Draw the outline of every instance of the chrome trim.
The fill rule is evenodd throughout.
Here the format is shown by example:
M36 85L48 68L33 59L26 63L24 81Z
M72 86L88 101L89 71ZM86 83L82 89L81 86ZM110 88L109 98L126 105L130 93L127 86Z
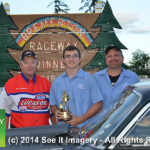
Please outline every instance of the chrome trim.
M131 91L127 89L129 91L132 93L133 93L139 96L139 100L137 104L129 111L124 119L116 126L104 140L101 144L97 146L93 145L88 145L94 148L98 148L104 150L102 148L103 146L101 145L104 145L106 140L106 138L110 137L110 135L119 127L117 126L121 126L120 125L132 111L139 103L141 101L141 97L142 97L141 93L140 93L136 91L135 90Z
M141 93L137 92L138 91L133 90L133 94L134 93L139 96L140 96L140 99L142 97Z
M117 142L112 144L107 148L110 149L114 149L115 147L118 143L117 141L119 141L119 139L123 138L123 137L131 128L135 123L136 125L139 120L140 118L141 120L142 115L146 113L144 112L150 108L150 102L145 106L140 110L140 111L130 122L119 135L118 137L117 135L116 141Z
M111 130L113 131L106 137L110 137L110 136L118 127L126 118L133 110L139 103L141 100L142 95L136 91L133 90L133 93L139 96L139 100L137 104L128 112L126 116L114 129L115 130ZM103 145L106 139L102 142Z

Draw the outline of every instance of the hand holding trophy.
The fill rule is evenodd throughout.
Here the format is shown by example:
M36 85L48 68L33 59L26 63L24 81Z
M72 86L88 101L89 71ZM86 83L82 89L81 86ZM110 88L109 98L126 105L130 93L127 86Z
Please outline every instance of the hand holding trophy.
M62 100L61 103L59 103L60 112L62 112L62 114L63 115L61 119L59 119L59 121L68 121L71 120L71 116L69 116L70 111L69 111L68 100L69 100L69 97L68 94L66 93L65 89L64 92L62 96ZM64 101L64 107L65 107L65 109L63 109L63 101ZM67 109L66 108L67 107ZM68 110L67 110L68 109Z

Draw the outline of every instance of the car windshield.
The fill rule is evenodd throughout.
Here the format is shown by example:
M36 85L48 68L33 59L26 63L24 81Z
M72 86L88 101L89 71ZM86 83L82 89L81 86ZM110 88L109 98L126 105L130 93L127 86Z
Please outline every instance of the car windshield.
M123 93L124 93L122 97L116 102L114 103L110 103L109 106L107 106L87 124L86 129L82 130L80 134L84 139L96 139L96 142L93 143L92 141L89 143L88 144L93 147L96 147L106 142L106 140L115 129L125 118L130 112L132 109L136 107L140 100L140 98L139 94L137 95L134 91L133 93L132 87L128 87Z

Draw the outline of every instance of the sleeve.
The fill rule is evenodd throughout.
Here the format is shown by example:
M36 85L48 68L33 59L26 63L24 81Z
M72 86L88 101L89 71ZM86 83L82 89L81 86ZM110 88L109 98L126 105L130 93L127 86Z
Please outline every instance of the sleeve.
M56 96L55 92L56 94L55 86L56 82L55 84L54 80L51 86L50 95L50 105L57 105Z
M0 109L5 109L5 116L9 117L11 113L11 105L8 104L9 100L11 102L10 96L8 96L6 91L4 87L0 96Z
M47 84L49 92L50 95L51 85L50 81L46 79L47 80Z
M2 97L0 93L0 109L4 109L2 106Z
M50 107L49 106L50 116L51 117L54 115L51 111Z
M135 74L135 83L141 82L140 81L140 80L137 74Z
M49 106L50 118L54 115L51 111L50 107L51 101L50 103L50 98L51 86L51 82L50 84L49 80L46 79L48 84L46 85L48 85L49 93Z
M103 97L97 83L96 78L95 80L94 76L92 76L92 82L91 86L92 84L91 89L91 93L92 103L94 104L100 101L103 101Z

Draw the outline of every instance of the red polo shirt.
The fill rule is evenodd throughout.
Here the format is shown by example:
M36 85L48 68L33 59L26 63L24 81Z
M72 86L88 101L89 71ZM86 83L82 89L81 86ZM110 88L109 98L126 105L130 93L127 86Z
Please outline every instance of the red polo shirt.
M26 127L35 126L48 125L49 123L49 114L50 116L49 109L49 98L50 88L51 86L49 81L45 78L38 75L34 75L34 78L31 80L25 77L26 76L22 73L10 79L5 85L5 90L2 91L3 103L5 108L6 116L10 116L11 114L11 119L10 123L12 124L16 127Z

